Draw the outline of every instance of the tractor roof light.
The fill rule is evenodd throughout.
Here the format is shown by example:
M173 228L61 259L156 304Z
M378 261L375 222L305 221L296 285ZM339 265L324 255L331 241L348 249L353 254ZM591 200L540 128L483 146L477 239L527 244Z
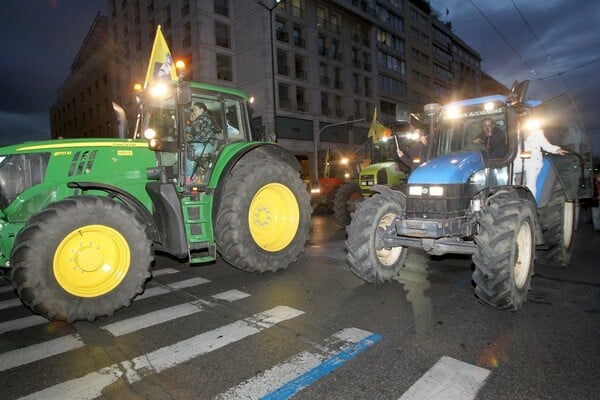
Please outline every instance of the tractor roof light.
M445 110L445 114L446 118L453 119L455 119L459 117L461 112L460 108L456 106L450 106Z
M151 140L155 138L156 138L157 134L155 130L151 128L149 128L144 131L144 136L147 140Z
M177 60L175 63L176 73L179 78L182 79L184 78L185 68L186 70L186 65L184 61L182 60Z
M541 128L541 121L535 118L529 118L531 119L527 119L524 123L524 126L525 130L529 131L533 130L537 130Z
M167 86L162 83L157 83L157 84L151 87L150 89L150 93L152 97L159 98L164 98L168 94L168 90Z

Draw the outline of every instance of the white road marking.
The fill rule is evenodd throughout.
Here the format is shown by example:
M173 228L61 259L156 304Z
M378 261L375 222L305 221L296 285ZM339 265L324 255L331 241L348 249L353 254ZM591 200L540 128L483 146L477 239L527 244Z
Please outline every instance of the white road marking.
M138 296L134 299L135 301L167 293L181 289L195 286L207 283L211 281L198 277L172 283L164 286L148 288L142 295ZM50 322L46 318L36 315L25 317L0 323L0 334L12 331L26 328Z
M199 277L195 277L197 278L193 278L156 287L148 288L144 291L144 293L138 296L134 299L135 301L148 298L178 290L180 289L192 287L203 284L210 283L210 281Z
M313 351L304 351L293 356L287 360L265 371L218 395L215 399L222 400L226 400L243 399L248 400L259 399L309 371L316 368L333 355L339 352L342 348L350 343L356 343L371 335L371 333L357 328L348 328L338 332L327 339L325 346L319 346Z
M0 310L21 306L22 304L21 300L18 298L14 298L8 300L0 301Z
M231 302L245 298L250 296L250 294L234 289L232 290L227 291L211 296L211 297L216 299L218 300L222 300Z
M4 293L13 291L13 286L4 286L0 287L0 293Z
M102 328L115 336L120 336L162 323L193 314L203 310L202 305L197 303L191 302L170 307L158 310L103 326Z
M426 373L401 396L398 400L419 400L423 399L434 400L466 400L475 399L477 394L485 382L490 372L489 370L448 357L444 356Z
M178 273L181 271L171 268L164 268L158 270L152 271L152 275L153 277L171 274Z
M82 347L85 345L78 334L75 334L62 337L41 343L32 345L0 354L0 371L4 371L15 367L20 366L44 359L49 357Z
M46 318L36 315L21 318L0 323L0 334L12 331L26 328L50 322Z
M103 326L102 329L106 330L115 336L119 336L140 330L152 326L203 311L203 306L213 306L214 304L204 300L200 300L170 307L158 310ZM210 296L214 298L231 302L245 298L251 295L237 290L230 290Z
M88 374L82 377L67 381L28 395L21 399L29 399L61 400L65 398L83 400L96 398L102 396L102 389L123 377L130 383L136 382L149 375L157 373L250 336L256 334L281 322L302 315L303 311L284 306L278 306L271 309L237 321L227 325L162 348L130 360L119 363Z

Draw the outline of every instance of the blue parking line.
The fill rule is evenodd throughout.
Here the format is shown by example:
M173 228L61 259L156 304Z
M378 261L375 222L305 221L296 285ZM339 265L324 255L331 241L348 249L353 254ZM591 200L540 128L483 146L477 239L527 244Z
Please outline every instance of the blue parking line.
M290 381L284 385L261 398L264 400L281 400L288 399L320 378L327 375L341 366L347 361L352 359L379 341L382 337L377 334L373 334L358 342L346 349L341 351L325 361L318 366L308 371L302 375Z

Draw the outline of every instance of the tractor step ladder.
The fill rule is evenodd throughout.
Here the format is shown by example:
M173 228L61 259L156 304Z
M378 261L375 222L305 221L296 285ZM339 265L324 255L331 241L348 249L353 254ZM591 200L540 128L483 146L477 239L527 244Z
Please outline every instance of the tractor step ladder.
M214 240L213 230L210 210L211 210L210 204L212 201L212 196L207 196L203 193L193 197L185 197L182 202L184 218L186 227L186 232L188 240L188 247L189 259L191 264L200 263L204 263L216 260L216 244Z

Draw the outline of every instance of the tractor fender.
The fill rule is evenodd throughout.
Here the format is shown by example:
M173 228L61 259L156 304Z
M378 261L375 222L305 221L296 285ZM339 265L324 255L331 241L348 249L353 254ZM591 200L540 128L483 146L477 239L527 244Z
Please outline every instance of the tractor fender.
M139 218L146 224L149 234L153 241L159 241L159 233L153 218L150 212L141 201L129 193L115 186L97 182L72 181L67 183L67 187L80 190L83 194L87 191L93 190L105 192L107 196L118 200L134 211Z
M226 178L234 168L243 168L246 160L257 159L253 157L244 157L251 153L261 156L266 160L273 159L283 160L292 166L295 170L300 171L301 167L299 162L289 151L274 143L266 142L252 142L240 148L226 160L218 160L215 169L221 171L218 175L214 194L216 203L220 200L221 195ZM219 169L219 162L223 162L226 164ZM216 210L219 207L213 207L213 217ZM214 177L211 177L211 187L213 183L212 181Z
M392 196L393 197L397 197L403 203L401 204L405 204L405 200L406 198L405 194L399 191L391 189L390 187L383 185L374 185L370 187L369 186L369 190L373 192L379 193Z

